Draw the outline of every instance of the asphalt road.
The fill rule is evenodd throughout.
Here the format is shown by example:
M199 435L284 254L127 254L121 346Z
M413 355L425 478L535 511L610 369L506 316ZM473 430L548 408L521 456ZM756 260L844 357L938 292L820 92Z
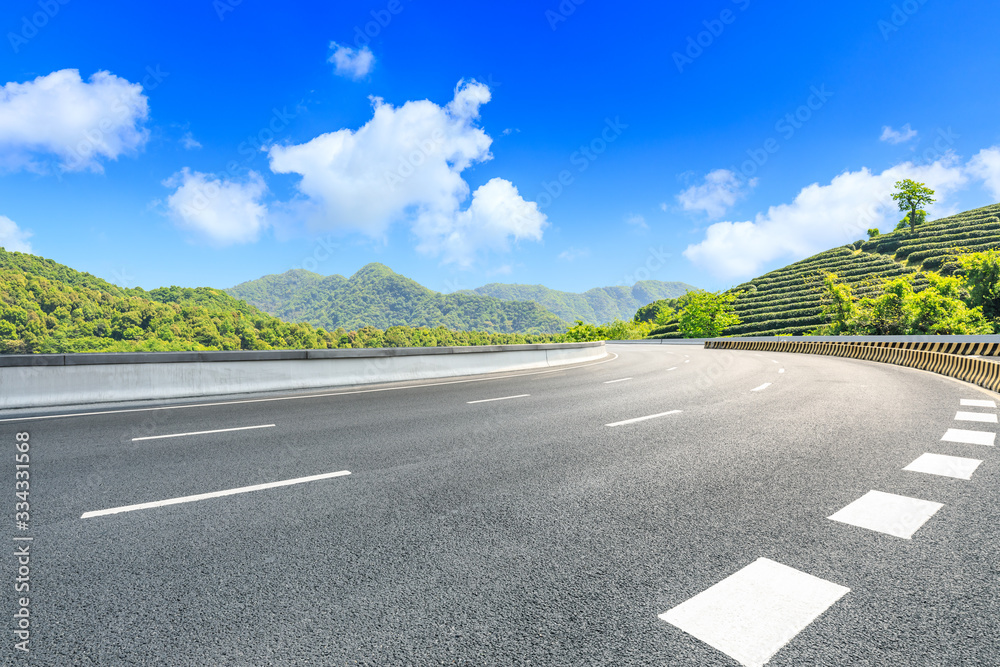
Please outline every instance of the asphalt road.
M996 432L996 424L956 421L956 411L997 412L960 406L962 399L1000 400L995 394L930 373L849 359L678 346L620 345L613 360L550 372L380 387L378 391L337 390L315 397L280 396L153 410L0 422L9 519L2 602L8 620L18 611L16 537L30 536L30 654L15 649L15 618L0 639L7 664L96 665L739 665L729 655L659 617L763 558L850 590L801 627L790 632L768 665L1000 665L1000 462L994 447L940 441L949 428ZM909 539L827 518L873 490L942 503ZM83 513L336 472L350 475L84 519ZM25 532L14 527L16 432L30 433L30 526ZM969 480L902 470L925 452L982 460ZM253 426L260 428L164 438L158 436ZM718 610L704 622L724 625ZM650 420L607 425L665 413Z

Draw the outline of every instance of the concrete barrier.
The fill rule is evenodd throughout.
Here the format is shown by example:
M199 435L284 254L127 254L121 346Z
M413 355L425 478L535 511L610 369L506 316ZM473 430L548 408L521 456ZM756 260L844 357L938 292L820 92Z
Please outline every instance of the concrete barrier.
M584 343L434 348L399 348L267 351L22 355L0 356L0 409L175 398L305 389L440 378L551 367L601 359L608 355L603 342Z
M963 354L959 354L920 349L924 342L898 342L881 345L858 342L751 341L728 339L716 339L705 342L706 349L732 349L813 354L853 358L916 368L933 372L969 382L993 391L1000 391L1000 363L993 360L976 358ZM968 345L991 345L995 343L981 342Z

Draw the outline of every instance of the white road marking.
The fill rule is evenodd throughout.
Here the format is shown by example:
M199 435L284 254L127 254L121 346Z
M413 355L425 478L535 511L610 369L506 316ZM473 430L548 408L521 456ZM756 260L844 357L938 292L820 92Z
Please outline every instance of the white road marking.
M350 471L341 471L275 482L260 484L221 491L187 496L164 500L137 504L95 511L87 512L81 515L82 519L171 505L198 501L213 498L304 483L342 476L351 475Z
M987 423L998 423L997 415L994 413L981 413L958 411L955 416L955 420L960 421L969 421Z
M960 404L962 406L988 408L995 408L997 407L995 402L991 400L965 399L961 399Z
M944 504L872 490L859 499L827 518L835 521L884 533L908 540L923 524L941 508Z
M517 395L502 397L488 399L484 399L471 401L467 401L467 404L473 404L487 402L507 400L512 399L524 397L529 397L531 394L520 394L522 395Z
M994 446L996 433L965 430L961 429L948 429L941 440L949 442L990 446Z
M687 359L683 362L686 363L690 363L690 361L691 360Z
M624 378L613 380L603 382L604 384L615 383L626 381L633 379L634 378L629 377L628 378Z
M194 432L172 434L140 437L130 439L134 442L139 441L179 437L226 432L248 430L275 427L275 424L269 424L265 425L250 426Z
M982 462L981 460L928 453L924 453L902 470L918 472L967 480L971 480L971 476Z
M761 667L785 645L848 592L849 588L838 585L765 558L760 559L658 617L727 655L746 667Z
M672 368L668 368L667 371L672 371L677 370L677 367L670 367Z
M772 360L772 363L779 364L780 362L776 360Z
M785 372L785 370L784 368L780 368L779 370L778 368L778 373L781 374Z
M772 383L765 383L751 390L753 392L758 392L763 390L770 386L771 386Z
M648 420L669 415L681 413L681 410L674 410L670 411L647 416L630 419L607 424L604 426L610 427L614 427Z
M139 412L197 408L279 401L299 400L381 392L405 390L459 384L490 381L503 379L561 372L602 364L617 360L619 355L610 352L611 358L577 365L539 371L522 372L495 376L464 379L397 387L384 387L312 394L237 400L204 403L173 405L142 408L132 408L64 414L3 418L0 423L20 421L30 421Z

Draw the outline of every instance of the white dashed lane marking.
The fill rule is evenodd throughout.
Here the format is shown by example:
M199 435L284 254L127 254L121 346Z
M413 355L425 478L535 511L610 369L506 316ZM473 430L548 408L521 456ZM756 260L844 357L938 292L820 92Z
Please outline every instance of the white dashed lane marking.
M658 617L727 655L746 667L761 667L784 646L851 589L844 587L765 558L760 559Z
M779 375L780 374L785 372L785 369L781 368L779 369L778 370Z
M997 407L995 402L991 400L965 399L961 399L960 406L970 407L993 408Z
M987 423L998 423L997 415L994 413L978 413L974 412L958 411L955 417L955 421L967 421Z
M524 394L520 395L517 395L487 399L483 399L471 401L467 401L467 404L474 404L486 402L498 401L507 400L525 397L529 397L531 394Z
M771 386L772 383L765 383L751 390L753 392L757 392L762 391L770 386Z
M194 432L161 435L132 438L132 442L140 441L169 438L209 434L248 430L275 427L275 424L269 424L265 425L250 426Z
M996 433L956 429L948 429L941 440L949 442L990 446L994 446Z
M929 453L924 453L902 470L931 474L967 480L971 480L971 476L982 462L980 460Z
M661 417L680 413L682 410L673 410L665 412L631 419L605 424L608 427L613 427L640 422Z
M677 367L670 367L672 368L668 368L667 371L673 371L677 369Z
M616 383L626 381L633 379L634 378L629 377L613 380L602 382L605 384Z
M915 532L932 516L941 508L944 504L872 490L859 499L827 518L835 521L884 533L909 540Z

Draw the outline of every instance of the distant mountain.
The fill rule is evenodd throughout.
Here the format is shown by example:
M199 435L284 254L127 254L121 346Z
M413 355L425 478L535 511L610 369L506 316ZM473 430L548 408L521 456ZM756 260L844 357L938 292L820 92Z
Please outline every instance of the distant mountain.
M543 307L530 301L511 301L468 292L445 294L435 292L381 264L373 263L363 267L348 279L340 275L324 276L304 270L294 270L242 283L224 291L286 321L305 322L333 331L339 327L350 330L369 325L382 329L398 325L437 327L442 325L450 329L504 333L554 333L564 331L568 323Z
M554 290L541 285L528 285L493 283L469 291L482 295L494 297L507 301L532 301L543 306L565 321L572 322L578 319L590 324L601 324L616 319L631 320L640 307L661 299L675 298L697 288L682 282L667 282L648 280L636 282L632 287L614 286L592 289L581 294Z

